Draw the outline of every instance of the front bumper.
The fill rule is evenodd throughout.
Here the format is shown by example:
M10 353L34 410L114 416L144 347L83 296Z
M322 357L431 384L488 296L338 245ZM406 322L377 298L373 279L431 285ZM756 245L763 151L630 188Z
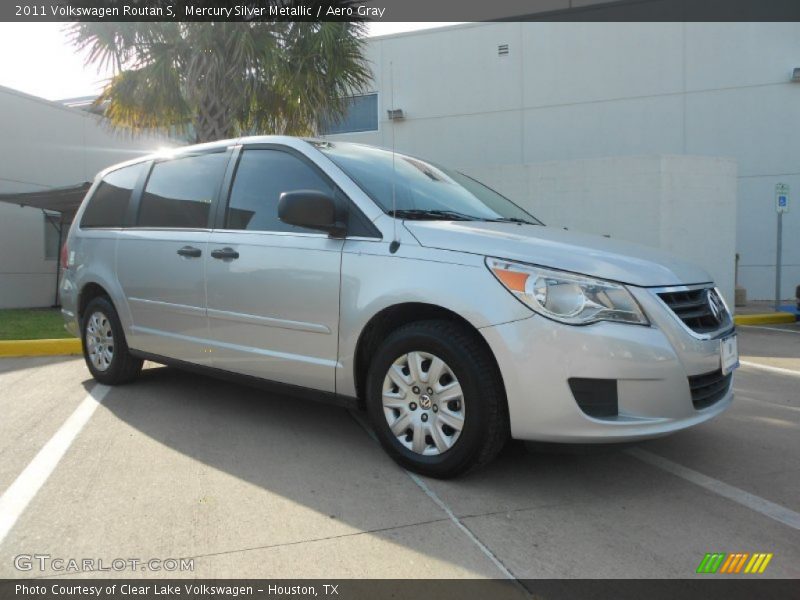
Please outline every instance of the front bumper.
M651 320L651 327L604 322L583 326L564 325L537 315L526 319L481 329L498 362L507 393L512 437L525 440L573 443L634 441L663 435L701 423L723 412L733 402L732 384L717 401L706 408L698 409L693 405L689 377L713 372L720 369L720 338L704 339L693 336L670 310L648 289L630 288ZM598 418L587 415L578 405L569 384L571 378L617 380L618 415Z

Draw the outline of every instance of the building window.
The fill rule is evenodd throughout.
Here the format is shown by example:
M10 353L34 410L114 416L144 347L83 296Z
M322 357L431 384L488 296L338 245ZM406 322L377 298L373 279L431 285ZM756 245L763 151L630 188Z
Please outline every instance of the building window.
M349 97L345 115L337 122L329 122L321 124L321 134L326 135L359 132L378 131L378 97L377 93Z
M60 250L59 245L61 224L59 214L44 212L44 254L45 260L58 260Z

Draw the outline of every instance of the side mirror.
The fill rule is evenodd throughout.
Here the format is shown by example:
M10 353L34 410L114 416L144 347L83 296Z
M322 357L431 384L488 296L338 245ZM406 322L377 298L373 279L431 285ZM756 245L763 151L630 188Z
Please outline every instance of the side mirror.
M346 228L344 223L336 219L336 206L333 198L323 192L312 190L298 190L290 192L285 192L280 195L278 206L278 216L280 220L287 224L324 231L335 237L345 236Z

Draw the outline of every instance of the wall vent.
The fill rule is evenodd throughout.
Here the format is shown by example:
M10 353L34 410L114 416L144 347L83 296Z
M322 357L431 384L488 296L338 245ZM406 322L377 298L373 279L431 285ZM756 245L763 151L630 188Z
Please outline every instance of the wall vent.
M509 54L509 45L507 44L501 44L499 45L498 46L498 56L508 56Z

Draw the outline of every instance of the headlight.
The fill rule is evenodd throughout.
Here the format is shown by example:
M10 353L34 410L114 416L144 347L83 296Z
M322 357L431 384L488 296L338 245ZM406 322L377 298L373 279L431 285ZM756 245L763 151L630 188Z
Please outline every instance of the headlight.
M635 324L648 325L648 320L634 298L624 285L617 283L496 258L487 257L486 264L499 281L517 298L539 314L564 323L582 325L600 321L611 321Z

